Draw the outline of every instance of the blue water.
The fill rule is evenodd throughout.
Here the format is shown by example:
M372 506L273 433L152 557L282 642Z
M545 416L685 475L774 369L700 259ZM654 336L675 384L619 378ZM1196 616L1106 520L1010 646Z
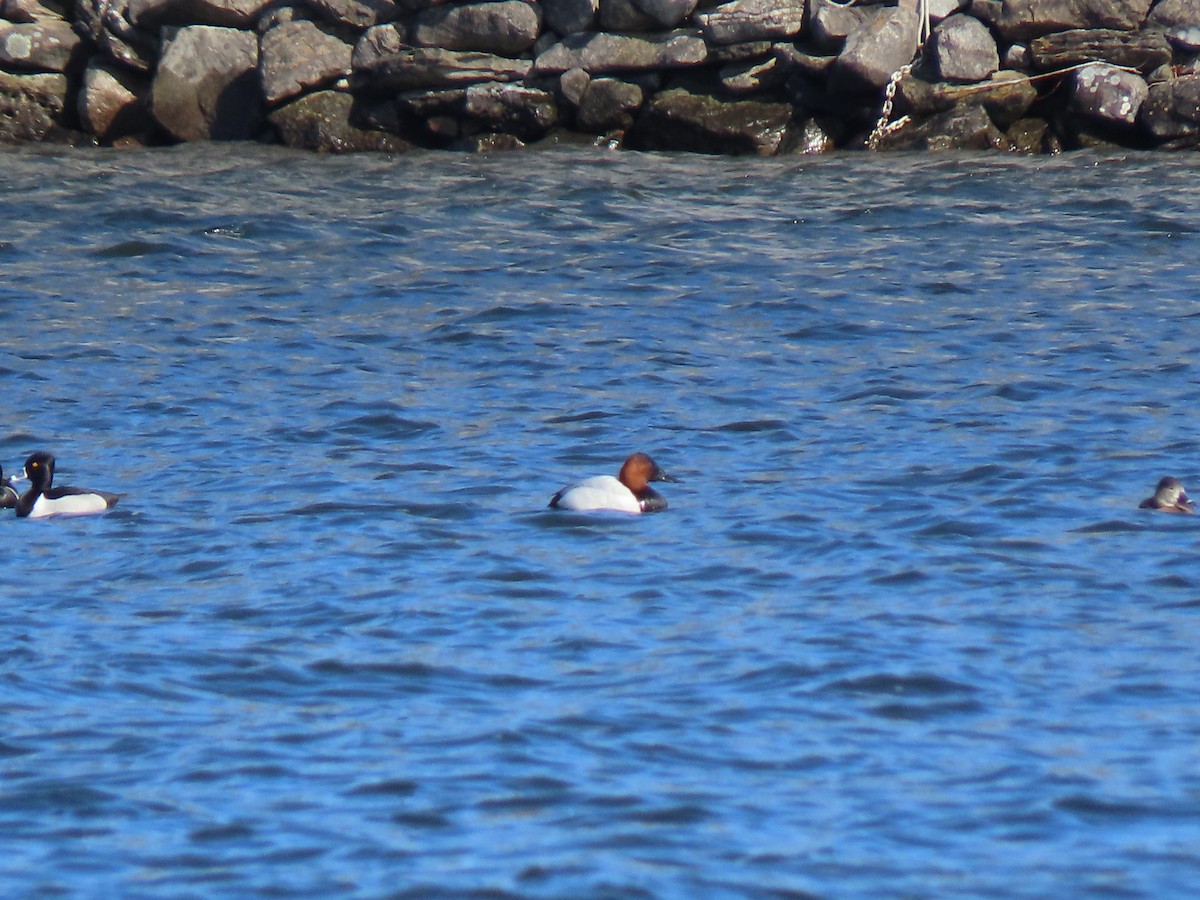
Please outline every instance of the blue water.
M1200 183L1192 155L1013 157L867 154L769 161L566 150L485 157L430 154L328 158L250 147L194 146L148 152L5 150L0 178L0 461L10 473L36 448L58 455L58 481L121 492L115 512L90 519L0 522L7 563L0 572L0 886L5 896L244 897L1184 896L1200 879L1200 521L1135 508L1166 473L1200 490L1196 434ZM582 476L611 473L638 448L684 481L660 487L671 509L652 516L560 514L544 508L554 490Z

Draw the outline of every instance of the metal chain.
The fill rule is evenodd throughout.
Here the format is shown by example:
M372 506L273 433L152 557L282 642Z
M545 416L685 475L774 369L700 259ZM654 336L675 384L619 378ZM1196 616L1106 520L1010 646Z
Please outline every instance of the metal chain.
M867 142L867 147L872 150L877 150L880 143L884 137L898 130L908 122L909 117L905 116L893 123L889 123L893 108L895 95L900 81L911 73L914 64L908 63L893 73L884 91L884 100L879 119Z

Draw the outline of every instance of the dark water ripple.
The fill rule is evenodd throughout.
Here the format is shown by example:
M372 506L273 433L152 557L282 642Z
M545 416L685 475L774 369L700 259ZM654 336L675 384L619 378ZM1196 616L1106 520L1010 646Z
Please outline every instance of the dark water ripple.
M0 460L10 471L37 446L57 452L62 478L124 493L106 518L4 525L9 564L0 575L0 711L5 886L13 896L685 897L1187 895L1197 880L1199 521L1135 509L1163 473L1200 485L1193 439L1197 182L1188 157L867 157L760 162L566 152L485 158L438 155L325 159L270 150L191 147L152 152L6 151L0 328L6 408ZM544 504L567 479L614 470L633 448L649 451L682 482L663 486L672 508L658 517L557 514Z

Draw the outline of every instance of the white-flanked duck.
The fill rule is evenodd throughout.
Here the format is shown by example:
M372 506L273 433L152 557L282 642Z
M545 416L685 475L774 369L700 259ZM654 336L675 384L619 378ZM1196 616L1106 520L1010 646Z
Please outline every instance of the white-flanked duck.
M62 515L66 516L94 514L104 512L113 507L118 501L118 495L102 491L72 487L54 487L53 482L55 459L50 453L40 451L28 456L20 479L30 481L30 487L18 499L15 505L17 517L40 518Z
M1166 476L1159 481L1156 487L1154 495L1144 500L1139 504L1139 508L1146 509L1152 509L1175 513L1193 513L1196 505L1189 498L1181 482L1174 477Z
M610 475L595 476L559 490L551 499L548 507L575 511L608 510L632 513L655 512L667 509L667 500L648 486L651 481L674 482L678 480L670 477L645 453L637 452L628 457L616 478Z

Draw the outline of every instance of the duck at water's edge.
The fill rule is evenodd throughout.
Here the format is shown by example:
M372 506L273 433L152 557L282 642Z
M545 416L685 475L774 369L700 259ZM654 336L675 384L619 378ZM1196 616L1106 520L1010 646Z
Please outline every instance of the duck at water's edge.
M1139 504L1139 508L1146 509L1152 509L1176 513L1193 513L1196 505L1189 498L1181 482L1174 477L1168 476L1162 478L1157 484L1154 495L1144 500Z
M678 480L670 477L645 453L637 452L628 457L616 478L609 475L595 476L560 490L550 499L549 508L579 511L592 510L608 510L635 513L663 511L667 508L667 500L648 486L651 481L674 482Z
M53 484L55 458L51 454L39 451L29 455L20 478L29 480L30 486L15 502L16 516L24 518L41 518L63 515L85 515L104 512L113 507L118 501L118 495L102 491L65 486L56 488Z

